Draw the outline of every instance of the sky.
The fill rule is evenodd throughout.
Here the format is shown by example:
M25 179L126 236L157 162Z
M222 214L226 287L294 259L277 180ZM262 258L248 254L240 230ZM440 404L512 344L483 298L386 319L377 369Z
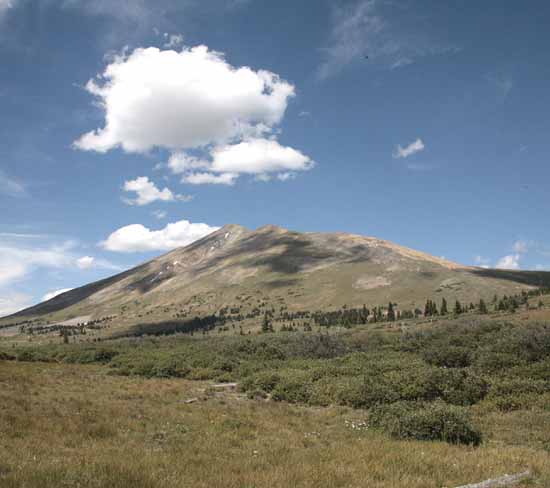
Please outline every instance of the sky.
M58 293L119 272L176 247L185 245L231 222L253 229L269 223L299 231L348 232L378 237L468 265L517 269L550 269L550 116L550 2L495 0L456 2L436 0L317 0L264 2L257 0L0 0L0 317Z

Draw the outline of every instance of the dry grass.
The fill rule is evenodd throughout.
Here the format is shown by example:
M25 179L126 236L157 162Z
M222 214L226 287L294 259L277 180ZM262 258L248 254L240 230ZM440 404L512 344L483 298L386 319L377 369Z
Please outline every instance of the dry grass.
M530 486L550 486L550 463L547 450L529 442L528 430L533 428L530 421L517 422L521 412L510 413L517 435L500 435L506 425L505 416L486 421L493 426L494 438L478 449L438 443L393 441L376 432L350 428L346 421L364 419L365 412L339 408L316 409L262 401L252 401L237 397L218 398L187 404L182 400L199 395L204 383L181 380L151 380L110 376L101 367L0 362L0 484L1 488L120 487L236 487L405 487L409 488L450 487L528 469L536 474ZM548 425L547 411L543 421Z

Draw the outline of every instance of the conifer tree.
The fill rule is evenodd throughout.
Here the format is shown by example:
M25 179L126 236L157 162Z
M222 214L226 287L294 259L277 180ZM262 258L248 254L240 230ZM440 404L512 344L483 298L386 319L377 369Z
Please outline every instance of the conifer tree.
M445 298L442 298L442 301L440 311L440 315L447 315L448 313L447 302Z
M393 304L390 302L389 301L387 317L388 321L395 321L395 312L393 308Z
M487 307L483 299L480 299L478 307L479 309L479 313L483 314L487 314L488 312Z
M454 313L455 315L459 315L461 314L463 310L461 305L459 301L457 300L456 300L454 309Z
M272 325L267 312L265 312L264 315L263 322L262 320L262 325L261 329L263 333L272 332L273 330Z

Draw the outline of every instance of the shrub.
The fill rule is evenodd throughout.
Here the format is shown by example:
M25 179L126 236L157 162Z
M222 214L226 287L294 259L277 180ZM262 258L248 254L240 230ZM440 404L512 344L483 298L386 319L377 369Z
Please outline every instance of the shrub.
M465 347L449 346L442 346L438 347L432 347L427 349L422 352L422 356L425 361L430 364L441 367L454 368L464 368L470 366L472 361L472 356L471 349Z
M439 440L454 444L465 444L477 446L482 442L482 433L472 425L470 418L465 409L459 407L447 405L441 402L435 402L427 404L422 404L411 402L399 402L389 405L380 405L373 408L370 413L369 420L371 425L382 429L394 438L424 440Z
M286 401L292 403L308 403L311 392L311 386L308 375L301 371L296 370L292 371L283 376L282 376L279 382L277 383L272 392L272 399L278 401Z

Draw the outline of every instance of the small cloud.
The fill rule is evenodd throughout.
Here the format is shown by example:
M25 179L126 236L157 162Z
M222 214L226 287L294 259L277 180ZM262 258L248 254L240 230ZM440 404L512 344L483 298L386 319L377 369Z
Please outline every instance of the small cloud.
M43 302L47 301L57 296L72 290L75 288L64 288L66 289L61 289L49 292L44 295L41 300Z
M435 166L433 165L422 163L408 163L406 166L408 170L421 172L422 171L429 171L435 168Z
M152 182L147 177L143 176L137 178L134 180L126 181L123 188L127 192L135 192L138 196L133 199L126 198L122 201L130 205L144 206L156 201L190 201L193 196L185 195L180 195L174 194L168 187L161 190Z
M529 245L526 241L521 240L517 240L514 244L512 248L515 253L522 254L526 253L528 251Z
M509 77L501 75L489 74L486 78L489 83L494 87L498 95L504 99L509 95L514 86L513 80Z
M78 259L77 260L77 264L78 268L83 269L87 269L91 268L94 264L95 260L95 258L91 256L84 256Z
M311 115L312 114L308 111L303 111L299 112L298 116L301 117L310 117Z
M406 158L412 155L425 149L425 146L422 140L419 137L417 140L405 147L398 145L393 154L394 159Z
M161 220L167 217L167 212L166 211L156 210L152 212L152 215L156 217L157 219Z
M179 47L183 45L183 39L184 41L183 35L179 34L172 34L164 33L164 37L167 41L163 46L163 47L168 48L175 48Z
M238 173L222 173L218 174L208 173L189 173L182 178L182 182L195 185L209 184L234 185L235 181L238 177Z
M513 254L502 257L496 264L496 268L501 269L516 270L520 269L520 265L521 255L519 254Z
M0 17L11 8L15 7L16 4L18 0L0 0Z
M19 182L9 177L0 169L0 195L2 194L11 197L22 197L27 196L27 192L24 186Z
M170 170L175 174L180 174L184 173L188 171L199 169L207 169L211 164L207 161L190 155L182 151L180 151L172 154L169 159L167 165Z
M489 268L490 261L491 260L480 255L476 255L478 256L475 256L474 261L477 266L484 268Z

